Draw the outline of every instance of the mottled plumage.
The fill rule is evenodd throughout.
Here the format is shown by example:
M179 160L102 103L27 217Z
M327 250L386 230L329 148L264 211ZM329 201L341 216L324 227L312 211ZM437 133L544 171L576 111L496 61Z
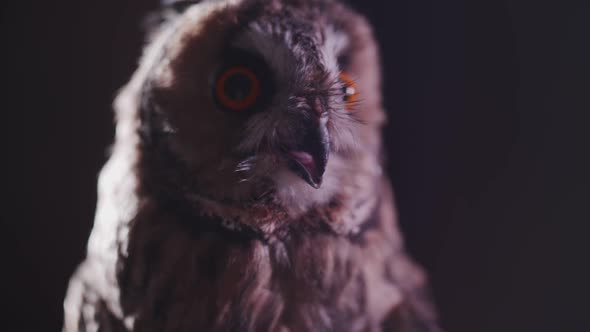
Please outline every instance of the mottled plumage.
M87 258L72 278L65 303L65 331L439 331L427 293L425 275L405 253L397 225L391 190L381 167L381 128L385 119L381 105L378 51L367 22L342 4L331 0L213 0L205 1L170 1L162 16L164 21L153 31L138 70L116 100L117 130L112 156L101 172L96 220L88 246ZM251 105L241 110L242 94L253 97Z

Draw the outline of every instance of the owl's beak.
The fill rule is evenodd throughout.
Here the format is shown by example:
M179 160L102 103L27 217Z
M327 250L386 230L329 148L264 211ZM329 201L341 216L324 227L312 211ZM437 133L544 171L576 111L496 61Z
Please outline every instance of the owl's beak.
M312 187L317 189L321 186L328 159L330 147L328 134L326 126L318 120L319 123L309 126L304 134L302 142L297 147L290 151L286 151L286 156L289 161L289 166L291 170L305 181Z

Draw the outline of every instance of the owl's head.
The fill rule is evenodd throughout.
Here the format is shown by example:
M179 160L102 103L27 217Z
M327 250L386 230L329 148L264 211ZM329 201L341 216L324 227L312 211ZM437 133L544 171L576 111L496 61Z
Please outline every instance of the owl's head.
M154 173L152 181L165 181L167 177L178 177L175 182L183 191L219 200L245 202L272 195L274 200L299 213L315 204L328 203L336 194L356 189L379 172L380 128L384 118L381 108L379 69L376 46L367 22L347 7L333 0L209 0L205 1L167 1L166 19L153 35L138 71L119 99L119 118L129 107L137 112L142 149L152 162L169 170Z

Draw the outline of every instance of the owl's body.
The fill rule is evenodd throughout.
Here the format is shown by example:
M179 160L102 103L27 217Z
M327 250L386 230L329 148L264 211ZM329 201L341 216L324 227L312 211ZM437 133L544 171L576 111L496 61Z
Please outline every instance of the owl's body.
M253 0L207 1L187 5L180 13L167 12L167 21L155 32L136 74L117 99L117 134L112 156L100 175L97 213L86 260L72 279L65 303L65 331L349 331L439 331L426 291L425 278L421 270L406 256L397 226L391 191L380 166L380 129L384 121L381 103L377 50L367 23L348 8L331 0Z

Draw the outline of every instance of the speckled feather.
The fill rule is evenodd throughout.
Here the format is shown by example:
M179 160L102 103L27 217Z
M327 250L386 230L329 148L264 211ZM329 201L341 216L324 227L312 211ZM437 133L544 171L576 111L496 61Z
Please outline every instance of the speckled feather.
M393 195L386 177L381 173L381 128L385 119L381 104L378 53L368 22L342 4L328 0L211 0L207 1L173 1L181 10L163 10L165 20L153 31L138 70L116 100L117 130L113 153L99 177L99 198L94 228L89 240L87 257L72 278L66 299L64 331L371 331L440 332L429 296L425 273L406 255L396 221ZM277 90L263 110L244 116L218 111L210 96L209 81L225 51L237 48L260 54L274 74ZM282 147L295 145L301 134L301 124L313 118L321 118L329 134L330 155L320 189L314 189L291 172L277 155ZM354 79L363 99L353 110L347 109L340 93L338 73L345 69Z

